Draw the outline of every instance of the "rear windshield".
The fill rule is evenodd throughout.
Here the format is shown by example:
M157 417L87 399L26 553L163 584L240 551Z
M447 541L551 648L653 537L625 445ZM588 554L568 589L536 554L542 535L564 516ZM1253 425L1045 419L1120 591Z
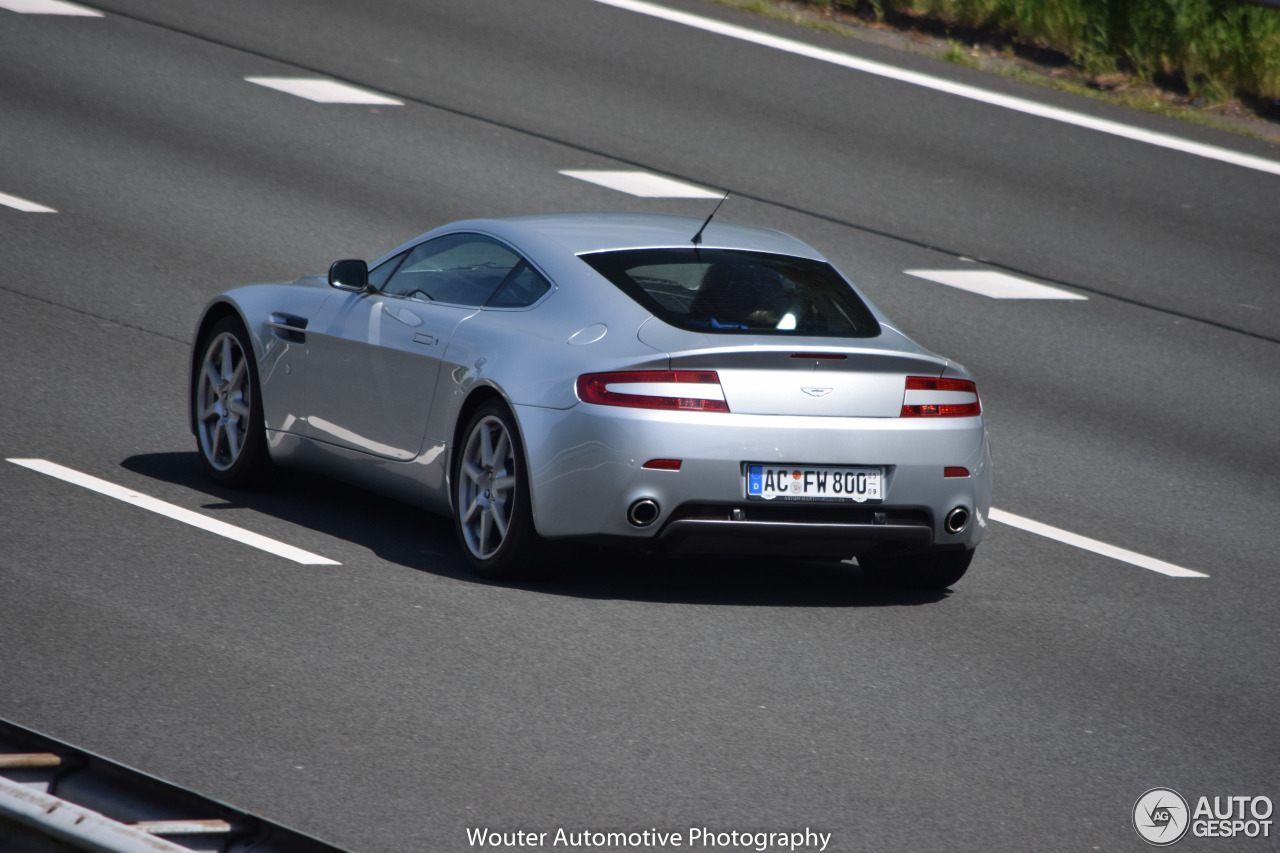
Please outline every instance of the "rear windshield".
M720 249L671 248L626 250L584 254L579 256L596 271L666 323L687 330L706 332L764 334L787 336L870 337L880 334L878 322L846 281L826 262L784 255Z

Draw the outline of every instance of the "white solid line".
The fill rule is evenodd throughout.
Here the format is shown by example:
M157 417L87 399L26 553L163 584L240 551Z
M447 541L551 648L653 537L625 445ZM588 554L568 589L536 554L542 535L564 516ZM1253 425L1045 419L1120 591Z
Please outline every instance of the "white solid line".
M943 270L905 269L906 274L995 299L1063 300L1085 301L1087 297L1059 288L1031 281L1003 273L986 270Z
M1208 578L1207 574L1188 569L1047 525L991 507L988 517L992 520L1032 533L1050 538L1063 543L1172 577L1187 577Z
M40 213L56 213L57 211L39 204L11 195L0 193L0 204L12 208L25 212Z
M577 170L560 170L560 174L638 197L655 198L675 198L716 199L721 198L724 194L681 181L641 171Z
M593 0L599 3L798 55L949 94L1125 138L1280 176L1280 162L1192 141L1042 104L1022 98L1006 95L826 49L692 14L677 11L643 0Z
M77 471L42 459L24 459L10 458L8 462L45 474L193 526L305 565L341 565L334 561L243 529Z
M0 8L22 14L35 14L88 17L104 17L101 12L61 0L0 0Z
M403 105L401 101L373 92L335 81L329 80L309 78L246 77L245 81L320 103L364 104L375 105Z

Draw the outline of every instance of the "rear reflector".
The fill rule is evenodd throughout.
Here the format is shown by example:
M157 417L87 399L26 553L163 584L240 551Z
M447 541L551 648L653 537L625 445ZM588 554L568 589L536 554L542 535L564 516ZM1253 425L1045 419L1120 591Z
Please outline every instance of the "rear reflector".
M642 467L645 469L679 471L682 464L682 460L676 459L654 459L645 463Z
M982 407L973 381L957 379L907 376L905 386L904 402L900 413L900 417L966 417L979 415Z
M966 478L970 476L970 472L965 467L944 467L944 478Z
M578 396L584 402L602 405L655 409L718 412L729 412L716 371L629 371L581 375L576 384Z

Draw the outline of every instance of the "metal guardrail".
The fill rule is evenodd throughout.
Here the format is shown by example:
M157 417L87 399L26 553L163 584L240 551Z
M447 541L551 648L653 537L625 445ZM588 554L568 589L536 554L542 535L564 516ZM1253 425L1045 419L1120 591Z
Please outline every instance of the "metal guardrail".
M349 853L338 847L9 722L0 719L0 850L4 853L194 853Z

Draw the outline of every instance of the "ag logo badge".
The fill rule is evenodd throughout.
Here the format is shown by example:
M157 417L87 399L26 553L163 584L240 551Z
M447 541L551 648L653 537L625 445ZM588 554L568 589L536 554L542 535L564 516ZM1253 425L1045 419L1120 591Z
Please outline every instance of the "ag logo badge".
M1134 828L1145 841L1155 846L1169 846L1180 840L1186 833L1190 823L1190 815L1185 799L1174 790L1166 788L1153 788L1144 793L1134 804L1132 817Z

